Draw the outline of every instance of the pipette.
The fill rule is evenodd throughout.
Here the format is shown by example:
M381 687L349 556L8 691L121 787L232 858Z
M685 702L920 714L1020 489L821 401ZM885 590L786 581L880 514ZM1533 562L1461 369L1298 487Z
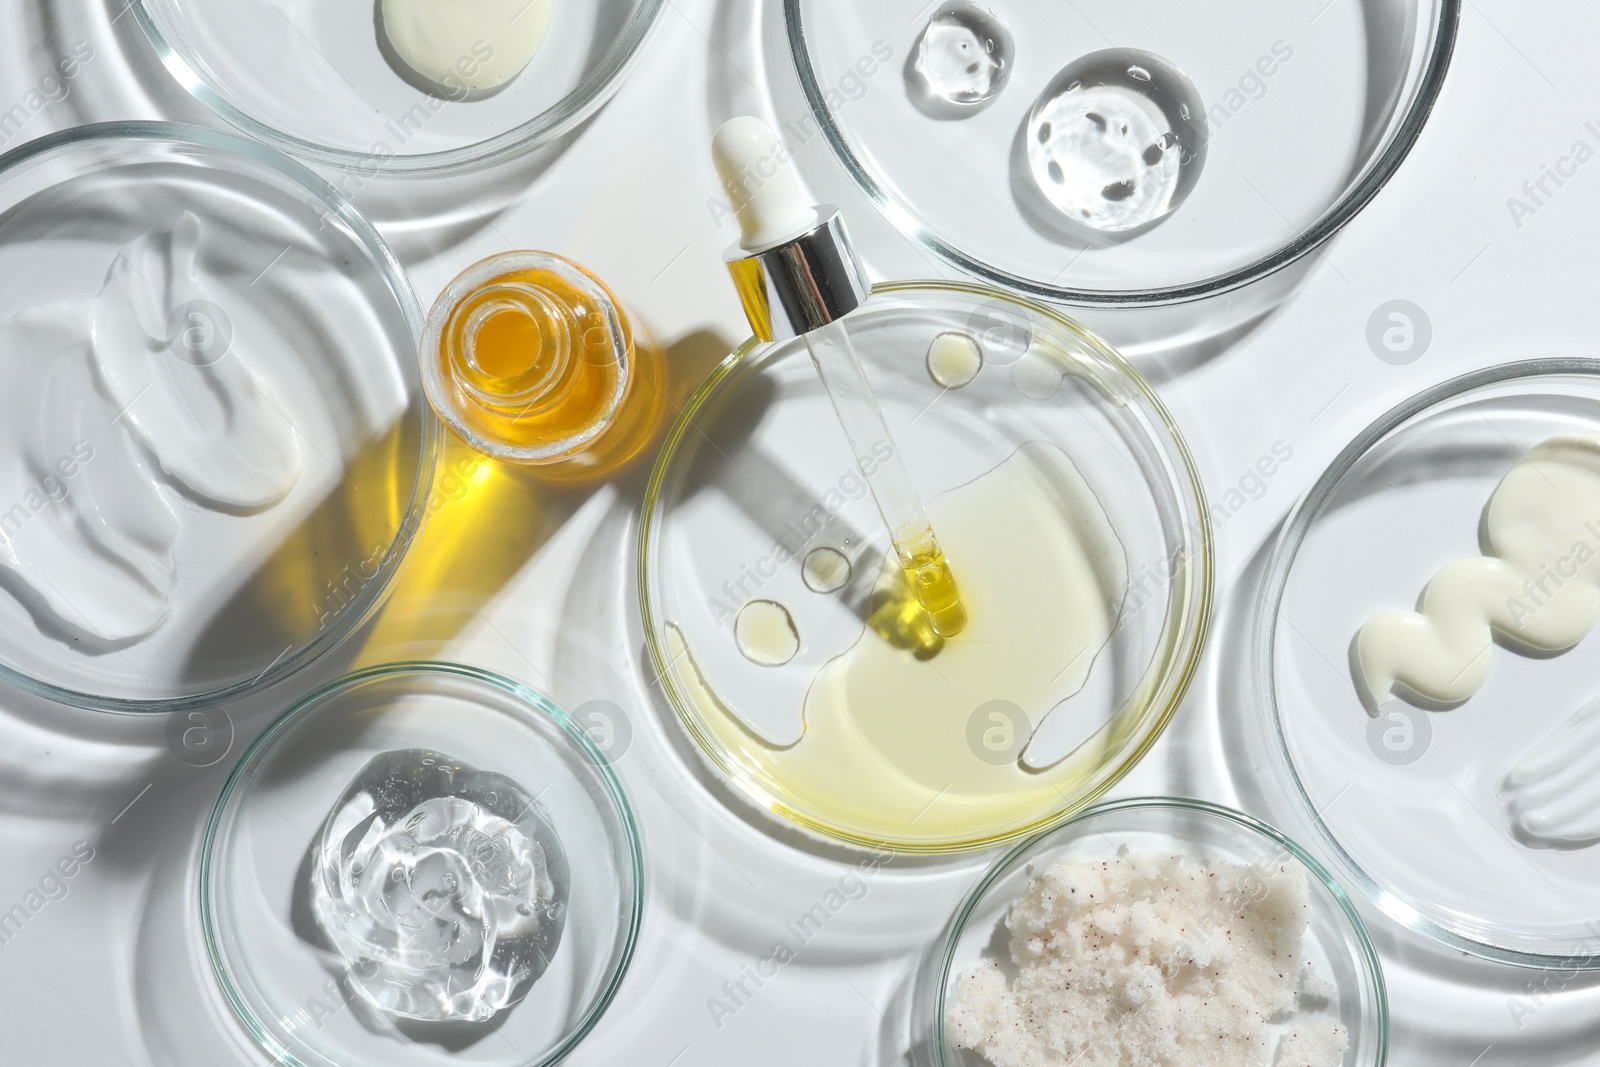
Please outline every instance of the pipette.
M741 227L741 241L727 254L727 262L754 332L764 342L802 337L891 537L898 560L935 633L949 639L965 628L966 617L951 570L889 430L842 319L864 302L870 289L836 208L811 205L801 190L787 150L767 124L750 116L725 122L713 139L713 159Z

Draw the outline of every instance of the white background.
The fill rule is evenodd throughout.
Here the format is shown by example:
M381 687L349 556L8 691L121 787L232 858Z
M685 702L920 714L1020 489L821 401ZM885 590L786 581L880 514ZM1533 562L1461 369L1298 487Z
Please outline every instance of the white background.
M1594 355L1600 161L1592 162L1519 227L1506 201L1600 123L1600 8L1467 0L1454 66L1431 124L1398 176L1330 246L1280 310L1228 348L1181 352L1143 362L1186 432L1214 501L1280 439L1295 455L1218 533L1220 616L1202 675L1172 728L1116 794L1177 793L1242 804L1234 783L1252 772L1222 751L1218 717L1254 714L1218 692L1238 693L1249 571L1293 501L1360 427L1415 390L1473 368L1540 354ZM618 766L643 821L650 881L644 933L629 978L605 1019L570 1064L907 1065L906 998L917 966L988 857L892 862L733 1017L715 1023L706 1003L836 882L855 856L811 845L735 805L695 767L644 670L632 577L632 536L643 477L637 470L607 487L558 493L528 490L487 536L514 547L504 580L397 597L389 612L418 620L408 640L342 649L340 664L424 653L489 666L539 686L568 707L603 698L626 709L634 738ZM0 952L0 1063L219 1065L264 1062L221 1005L194 938L193 871L197 835L228 763L197 771L172 756L160 724L47 708L0 691L0 906L10 906L76 841L92 842L96 858ZM706 208L717 189L705 148L716 122L765 100L770 72L745 36L749 0L674 0L627 85L557 153L444 184L367 188L357 202L379 219L407 263L423 306L465 264L511 246L556 250L592 267L669 350L682 377L746 335L720 257L732 234ZM1450 957L1420 945L1369 914L1390 980L1394 1062L1402 1065L1600 1064L1600 983L1552 981L1553 994L1530 998L1525 985L1544 976ZM11 143L88 121L162 117L216 124L159 69L120 0L6 0L0 8L0 106L19 99L75 40L96 48L67 98L38 112ZM1394 367L1375 358L1364 339L1369 315L1396 297L1420 304L1433 324L1432 346L1417 363ZM934 268L861 219L878 276L928 275ZM304 687L304 678L232 713L242 740ZM1114 336L1138 323L1096 323Z

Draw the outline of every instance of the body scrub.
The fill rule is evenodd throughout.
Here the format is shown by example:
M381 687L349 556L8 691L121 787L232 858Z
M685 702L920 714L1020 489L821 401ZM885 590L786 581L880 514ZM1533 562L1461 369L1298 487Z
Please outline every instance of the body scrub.
M1179 855L1130 853L1125 849L1108 859L1075 859L1051 864L1028 887L1008 911L1009 966L988 959L959 976L946 1020L947 1033L955 1046L975 1050L999 1067L1338 1067L1349 1037L1332 1014L1300 1014L1303 1002L1328 1001L1334 989L1306 963L1304 937L1310 918L1309 886L1304 870L1294 863L1254 866L1231 862L1197 863Z
M382 0L380 8L380 33L393 55L409 72L455 96L493 92L512 80L525 68L546 38L554 0Z

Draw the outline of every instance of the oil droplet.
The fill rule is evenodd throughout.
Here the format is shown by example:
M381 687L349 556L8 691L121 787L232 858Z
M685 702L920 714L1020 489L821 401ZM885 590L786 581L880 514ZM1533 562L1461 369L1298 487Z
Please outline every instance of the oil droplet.
M1014 40L1007 26L992 9L973 0L949 0L938 7L921 33L908 83L913 101L920 109L936 118L960 118L983 109L998 96L1009 78L1013 64Z
M934 381L944 388L959 388L968 384L977 376L983 365L982 349L976 339L967 334L959 332L945 332L937 335L929 347L926 359L928 370Z
M805 558L802 565L802 578L808 588L814 592L821 594L833 593L844 587L851 578L851 566L847 557L835 548L824 546L813 549Z
M1031 185L1050 207L1075 223L1104 233L1134 230L1167 217L1183 203L1197 181L1205 156L1205 135L1191 117L1204 111L1197 89L1181 70L1152 53L1129 49L1107 49L1075 59L1050 82L1029 113L1024 141Z
M792 616L784 605L770 600L758 599L746 602L735 617L734 628L735 639L742 654L752 662L765 666L781 666L792 660L800 648L800 638Z

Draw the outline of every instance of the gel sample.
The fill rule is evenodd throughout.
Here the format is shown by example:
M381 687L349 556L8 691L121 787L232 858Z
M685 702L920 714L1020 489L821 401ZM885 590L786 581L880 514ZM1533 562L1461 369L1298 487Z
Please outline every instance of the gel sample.
M1588 704L1516 761L1501 783L1501 800L1515 838L1533 847L1568 849L1584 848L1600 843L1600 699Z
M452 96L493 91L509 82L523 70L546 39L555 0L381 0L381 31L397 58L414 73Z
M5 430L0 436L0 471L20 504L0 516L0 577L29 607L44 631L98 649L123 647L149 636L167 620L179 575L174 554L179 524L170 495L188 505L222 512L255 513L279 503L299 480L302 460L297 435L266 383L231 342L199 333L216 324L196 267L203 228L187 211L169 229L147 232L120 249L97 296L87 302L44 305L0 322L0 356L8 365Z
M996 99L1009 79L1014 64L1015 46L1009 29L990 7L970 0L950 0L937 8L920 35L907 81L912 98L920 109L938 118L958 118L980 111Z
M824 810L865 838L949 840L1026 810L1048 807L1062 788L1099 763L1104 724L1099 718L1076 724L1081 743L1039 758L1030 745L1045 719L1074 713L1071 698L1082 689L1114 629L1127 591L1126 557L1097 499L1064 452L1050 444L1031 443L986 474L929 502L929 514L967 570L962 593L971 606L969 626L928 657L906 642L890 643L864 624L861 636L817 671L804 698L803 731L798 737L764 737L707 683L679 630L667 627L668 655L687 665L684 697L696 705L722 742L811 810ZM1002 745L985 747L980 713L995 702L1017 709ZM899 572L898 559L885 555L884 574Z
M1297 863L1196 862L1182 855L1132 852L1125 847L1108 858L1073 858L1048 865L1012 904L1005 918L1007 962L987 959L958 976L945 1024L954 1046L978 1051L993 1067L1040 1067L1045 1064L1100 1067L1339 1067L1350 1041L1335 1012L1304 1012L1305 1007L1330 1001L1337 991L1308 965L1305 937L1311 918L1309 882ZM1289 1023L1281 1038L1273 1022Z
M429 1022L484 1021L520 1001L547 967L560 942L571 885L567 861L560 841L535 798L509 777L476 769L435 751L408 748L375 756L361 771L332 810L317 841L311 890L314 918L342 960L353 989L372 1006L390 1015Z
M1023 134L1028 184L1063 221L1103 233L1126 233L1165 219L1183 203L1196 183L1204 161L1203 102L1184 72L1152 53L1131 49L1108 49L1086 55L1068 65L1049 83L1026 117Z
M1393 693L1446 707L1464 702L1480 689L1490 671L1495 633L1513 645L1547 654L1573 647L1595 627L1600 608L1600 433L1555 436L1533 447L1505 476L1488 502L1480 528L1484 555L1458 560L1445 566L1424 588L1419 612L1392 608L1373 615L1356 634L1353 676L1359 694L1370 715Z

